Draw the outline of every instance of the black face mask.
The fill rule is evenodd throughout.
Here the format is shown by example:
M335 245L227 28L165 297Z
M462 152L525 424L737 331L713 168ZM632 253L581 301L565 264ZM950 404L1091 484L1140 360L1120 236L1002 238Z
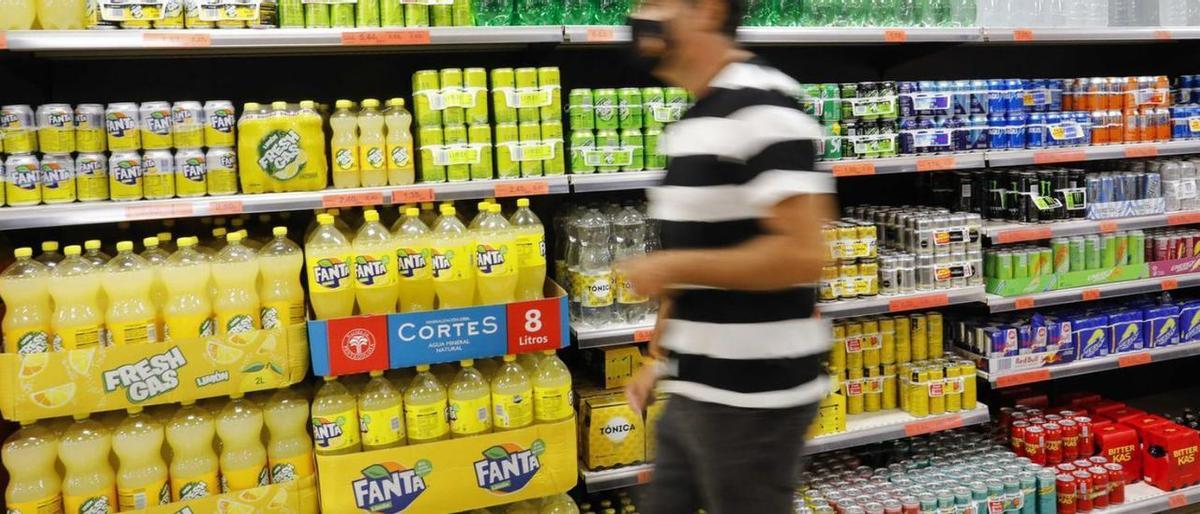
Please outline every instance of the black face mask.
M665 33L665 25L662 21L631 17L627 17L627 23L631 29L631 43L629 49L629 59L634 67L648 73L652 73L659 65L664 58L665 52L652 55L644 54L637 43L643 39L659 39L664 41L669 48L670 44Z

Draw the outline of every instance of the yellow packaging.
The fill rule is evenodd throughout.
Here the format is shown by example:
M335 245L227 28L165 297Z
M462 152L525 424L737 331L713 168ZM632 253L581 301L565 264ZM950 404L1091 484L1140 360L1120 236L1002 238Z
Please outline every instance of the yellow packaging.
M634 345L607 347L597 352L589 352L584 355L592 377L598 385L602 385L604 389L611 389L623 387L631 380L642 361L642 355L638 347Z
M362 445L365 450L388 446L396 443L404 438L403 408L398 404L393 407L373 410L363 410L359 412Z
M911 363L899 363L896 368L897 374L897 384L898 408L903 411L908 412L909 398L910 392L912 367Z
M170 481L171 496L175 502L195 499L217 494L221 491L219 479L217 470L214 470L201 476L193 477L179 477L171 476Z
M909 395L907 412L916 417L923 417L929 415L930 411L929 378L929 371L923 367L913 367L909 375Z
M847 399L847 414L861 414L864 410L864 389L863 372L862 368L852 368L847 370L847 378L843 387L843 391L846 395Z
M144 181L141 156L136 152L114 152L111 156L109 162L109 192L111 200L141 200L144 195Z
M243 190L249 192L276 192L311 191L323 189L327 184L326 169L324 165L325 154L314 156L309 153L318 148L324 152L324 133L319 126L315 129L302 122L305 118L298 114L272 116L266 119L251 121L252 124L269 125L245 128L239 133L238 160L241 164L239 177ZM346 149L334 148L337 163L341 162L341 152ZM357 152L351 149L347 156L353 155L357 160Z
M825 397L819 404L818 412L814 421L810 426L805 438L810 439L814 437L839 433L846 431L846 398L842 394L834 393Z
M80 201L97 201L109 199L109 180L107 168L107 158L102 154L88 154L82 153L77 156L75 163L77 196Z
M171 501L171 493L167 481L164 480L158 483L150 485L146 487L133 489L124 489L118 488L117 494L120 510L122 512L148 508L146 507L169 504Z
M222 488L222 492L234 492L269 485L269 474L266 465L258 468L253 467L241 469L224 471L221 476Z
M863 345L862 363L864 367L878 367L881 359L881 349L882 345L879 333L879 325L877 320L870 319L862 321Z
M405 418L410 444L415 444L442 439L449 433L449 426L445 418L445 411L448 403L417 405L409 404L405 405Z
M928 336L926 318L923 314L913 314L909 316L910 322L910 340L912 361L922 361L931 358L928 352Z
M524 427L533 423L534 412L529 396L520 394L506 394L498 393L493 390L492 395L492 402L494 410L493 422L496 430L505 430Z
M880 353L880 360L882 364L892 364L896 362L895 319L884 317L879 320L880 344L881 344Z
M449 399L450 417L450 431L454 437L459 437L475 435L491 431L491 412L492 408L490 396L483 397L466 400Z
M897 316L893 317L896 349L896 362L903 363L907 363L913 361L911 350L911 324L909 318L905 316Z
M110 487L108 490L100 491L95 491L90 494L76 496L74 495L64 495L63 500L63 512L89 514L94 512L107 513L116 512L118 506L115 488Z
M646 407L645 416L645 425L646 429L645 438L645 459L648 461L653 461L656 455L656 431L657 424L663 413L669 398L666 394L656 392L654 402Z
M534 418L538 423L562 420L575 415L570 401L571 391L571 385L567 384L556 387L533 387Z
M878 366L867 368L863 381L864 403L864 412L876 412L880 410L884 391L884 380L880 369Z
M896 364L884 364L882 370L883 378L882 410L896 409L898 401L897 368Z
M928 369L928 378L927 393L929 400L929 414L934 415L944 414L946 411L946 402L944 372L940 365L931 365Z
M44 203L50 204L75 202L76 198L76 180L73 159L68 155L44 155L41 163L42 199Z
M141 514L218 513L257 514L292 513L309 514L302 509L300 501L303 484L300 480L270 485L222 494L213 493L203 497L199 497L137 511Z
M846 352L846 365L847 369L861 369L863 366L863 327L861 322L848 322L846 325L846 336L845 340Z
M828 367L844 369L846 365L846 350L845 345L846 329L844 324L836 322L832 325L833 342L829 358Z
M956 412L961 410L961 404L963 384L963 379L959 375L959 370L956 362L949 362L944 365L945 383L943 388L945 396L945 408L947 412Z
M943 319L941 313L937 312L929 312L925 314L927 329L928 349L928 354L930 358L935 358L940 357L944 354L943 335Z
M972 410L976 408L977 404L977 395L975 375L976 375L976 368L974 363L968 360L964 360L958 362L959 368L959 375L963 378L962 405L963 410Z
M592 396L585 401L583 412L582 459L586 468L592 470L635 464L645 460L645 426L642 416L634 411L626 402L624 391Z
M9 512L14 512L20 514L26 513L41 514L62 514L62 497L60 494L40 500L31 502L19 503L8 503L7 508Z
M29 155L12 155L7 158L5 165L5 174L4 179L8 206L16 206L35 205L41 203L43 198L43 188L38 160L34 157Z

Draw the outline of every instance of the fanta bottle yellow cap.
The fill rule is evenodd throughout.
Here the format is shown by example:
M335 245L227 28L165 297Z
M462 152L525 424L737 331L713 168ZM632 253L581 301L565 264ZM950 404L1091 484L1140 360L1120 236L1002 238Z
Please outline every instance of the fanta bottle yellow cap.
M17 258L28 258L32 256L32 249L29 247L22 247L14 250L14 256Z
M170 232L159 232L156 236L160 243L172 241L173 237Z
M83 249L78 245L68 245L64 250L65 255L70 256L77 256L81 254Z
M402 98L392 98L387 101L388 106L392 106L401 107L405 106L405 100Z
M43 252L56 251L59 249L59 243L56 241L45 241L41 243L41 249Z
M277 110L285 110L287 107L287 102L281 101L276 101L271 103L271 105L272 109Z
M223 227L220 227L212 229L212 236L219 238L224 237L228 230Z
M273 228L272 233L276 236L286 236L288 231L286 227L282 226L278 226Z
M182 248L186 247L190 247L196 244L196 239L193 237L182 237L177 242L178 246Z
M434 206L434 202L422 202L420 205L421 209L428 210L432 210Z
M76 421L80 421L85 420L89 418L89 414L85 413L77 413L72 416L72 418Z
M405 209L404 214L406 216L413 217L418 216L420 212L418 208L412 207L410 207Z
M234 392L230 394L230 399L232 400L236 400L241 399L244 397L244 393L239 391L240 392Z
M556 351L554 350L544 350L542 353L547 356L551 356L556 354Z
M456 210L453 206L447 205L442 205L440 209L441 214L447 216L451 216L456 214Z
M330 214L318 214L317 219L318 223L322 225L329 225L333 224L334 220L333 216Z
M248 102L244 104L244 111L252 111L261 109L261 104L254 102Z
M143 412L143 407L139 405L136 405L132 406L127 409L127 413L131 415L138 414L142 412Z
M375 377L382 377L385 373L381 370L373 370L369 372L369 376L374 378Z
M239 242L243 240L243 235L241 231L236 231L231 233L227 234L226 239L229 243L235 243Z
M463 359L465 360L460 360L460 366L465 368L468 367L473 367L474 361L473 359Z
M344 99L340 99L335 102L335 107L338 109L348 109L352 108L354 104L352 101Z
M133 241L119 241L116 246L117 251L121 252L128 251L133 251Z
M378 99L369 98L362 101L362 107L367 108L377 108L381 105Z
M364 221L379 221L379 215L377 211L373 209L368 209L364 211Z
M420 364L416 366L417 373L418 372L427 372L430 370L430 366L427 364Z
M300 107L304 109L314 109L315 107L315 102L311 100L305 100L300 102Z
M477 203L477 210L480 212L487 212L489 209L490 203L486 201L482 201Z
M147 237L143 239L143 245L147 248L151 248L159 246L159 241L157 237Z
M499 213L502 211L502 207L498 204L494 203L490 204L489 205L489 212L494 213Z
M530 204L530 200L527 198L521 198L517 200L517 206L520 207L528 207Z
M337 377L333 376L324 376L323 379L325 382L329 382L336 381Z
M84 248L88 250L93 250L101 248L101 242L98 240L92 239L94 240L87 240L84 244Z
M506 362L515 362L516 360L516 356L512 354L505 354L503 357L503 361Z

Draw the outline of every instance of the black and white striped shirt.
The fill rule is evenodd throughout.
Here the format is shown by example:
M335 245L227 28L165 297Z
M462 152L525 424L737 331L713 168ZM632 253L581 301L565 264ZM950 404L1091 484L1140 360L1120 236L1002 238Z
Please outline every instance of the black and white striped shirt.
M800 85L783 73L756 60L729 64L711 81L709 93L665 132L663 145L670 162L663 185L649 190L651 217L661 220L661 236L663 249L712 249L733 246L767 233L761 222L773 205L796 194L836 194L834 176L814 170L815 139L821 136L820 125L802 112L796 99L800 94ZM767 293L683 286L677 291L660 344L669 354L667 373L659 385L665 391L696 400L747 408L783 408L816 403L829 392L829 383L819 364L831 343L828 323L813 317L817 287L808 284Z

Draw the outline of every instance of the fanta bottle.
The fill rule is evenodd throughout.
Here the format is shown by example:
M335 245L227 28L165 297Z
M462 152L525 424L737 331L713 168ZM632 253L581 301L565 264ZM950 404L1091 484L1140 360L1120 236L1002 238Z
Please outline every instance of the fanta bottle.
M43 30L75 30L84 29L84 0L38 0L37 5L37 20Z
M101 250L101 241L99 240L93 239L85 241L83 258L90 261L97 266L103 266L112 258Z
M41 244L41 253L34 259L45 265L51 270L60 262L64 259L64 254L59 252L60 247L58 241L43 241Z
M439 211L435 209L435 204L432 202L422 202L420 205L420 220L428 227L435 227L437 220Z
M337 110L332 114L329 121L332 131L331 152L334 188L347 188L360 187L360 157L358 152L357 117L352 110L353 103L348 100L337 100L335 104Z
M416 366L417 373L404 395L405 413L405 422L410 444L418 444L447 439L449 435L449 427L446 414L448 406L447 393L445 388L430 371L430 366L426 364Z
M2 328L5 351L11 353L31 354L50 351L51 345L50 331L51 325L51 300L48 290L49 273L45 265L32 259L32 248L22 246L14 251L15 261L0 274L0 294L7 308L2 323Z
M449 408L448 413L451 433L454 438L467 437L492 431L491 402L490 387L480 371L475 368L473 360L468 359L460 361L461 368L449 387Z
M348 240L353 236L355 232L345 220L340 209L330 209L326 212L332 216L334 220L334 225Z
M430 239L434 285L440 309L468 307L472 305L476 293L475 289L474 242L472 236L458 218L454 207L444 205L441 209L442 216L438 218Z
M259 250L258 255L261 271L260 300L262 304L261 324L263 328L267 329L304 323L307 317L303 289L299 281L299 276L304 265L304 257L302 249L287 237L287 227L279 226L273 229L274 238Z
M311 170L313 178L306 184L308 190L318 190L325 189L327 185L328 173L326 157L326 141L324 129L324 120L318 111L315 102L308 100L301 102L296 118L296 125L301 138L300 144L304 159L306 172Z
M361 160L361 185L367 187L383 186L388 185L388 177L384 130L384 115L379 111L380 103L378 99L365 99L362 103L362 109L359 111L357 121L360 133L359 140L359 153Z
M534 416L536 423L551 423L574 417L575 413L571 401L572 382L570 371L553 350L546 350L536 366L532 374L532 381Z
M185 237L178 240L178 250L168 258L161 268L162 279L167 295L163 308L164 324L164 340L185 340L194 338L211 336L215 334L212 317L212 305L209 297L208 286L211 276L211 264L205 255L196 250L196 237Z
M81 257L81 248L77 245L70 245L65 249L66 259L50 272L49 289L54 300L54 313L50 323L54 334L54 348L60 350L70 350L93 347L101 344L104 340L104 315L99 299L101 274L95 265Z
M363 450L368 451L405 445L406 437L404 423L403 395L393 387L383 375L382 370L370 371L371 380L366 385L358 399L358 410Z
M494 410L494 424L497 431L515 430L532 424L534 419L532 392L532 385L528 374L516 361L516 355L506 354L503 358L503 364L496 372L491 384L492 403Z
M371 209L364 212L364 223L359 229L353 241L355 289L355 294L361 314L386 314L396 312L398 290L396 286L397 276L395 240L385 226L379 222L378 211Z
M151 266L154 279L152 283L151 296L155 308L158 333L163 333L163 307L165 303L167 293L162 280L162 266L171 254L162 248L157 237L147 237L143 239L144 250L141 255Z
M31 29L35 18L36 9L34 0L0 0L0 12L4 12L4 16L0 17L0 30L27 30Z
M501 214L501 207L497 204L487 204L487 214L481 221L476 233L476 240L474 258L477 279L478 295L481 303L486 305L495 304L510 303L514 301L518 277L519 262L517 256L515 235L508 222Z
M65 513L108 514L118 512L114 473L109 461L111 446L111 433L104 425L97 421L89 419L87 415L75 415L75 421L65 431L59 443L59 456L65 469L62 487Z
M532 371L535 370L539 360L540 355L537 353L526 352L528 353L521 353L517 355L517 364L521 366L523 370L531 374L531 380L532 378Z
M435 295L431 265L430 236L429 229L418 217L419 212L417 208L410 207L405 209L404 216L398 220L393 232L397 247L396 253L398 274L399 312L416 312L433 310Z
M58 436L45 425L25 421L21 423L21 427L6 440L0 452L4 464L8 471L9 478L4 497L8 511L20 514L62 514L61 480L55 467L56 457L59 443Z
M311 422L317 455L340 455L361 452L360 429L356 400L342 384L335 377L325 376L325 382L318 391L312 406L312 418Z
M330 319L350 316L353 312L355 291L352 285L351 258L353 250L346 238L334 225L334 217L329 214L317 215L318 227L306 244L305 253L310 302L318 319Z
M574 500L568 494L561 493L556 495L546 497L542 499L542 505L539 514L580 514L580 510Z
M260 161L259 146L263 139L271 132L270 121L270 114L260 103L249 102L244 104L242 114L237 123L237 161L242 164L243 169L239 175L242 190L247 193L259 193L266 192L265 185L267 178L258 165Z
M136 406L128 410L129 415L116 428L113 433L113 449L119 460L119 464L116 479L120 511L139 510L171 503L171 496L168 480L168 468L162 457L162 448L164 440L164 426L152 416L142 413L142 407Z
M262 410L253 402L244 398L240 392L230 395L230 400L217 416L216 430L221 442L220 464L222 487L222 492L233 492L268 485L267 455L261 439L264 422Z
M153 271L150 265L141 257L133 253L133 243L129 241L122 241L117 244L118 254L107 263L102 278L102 284L108 300L106 315L107 328L110 342L116 345L154 342L158 341L155 321L156 317L155 310L151 297L151 289L153 281Z
M243 233L239 231L227 235L228 245L218 253L212 263L213 278L217 287L217 294L214 298L213 306L218 334L230 334L247 332L259 328L260 304L256 284L259 266L256 253L242 244Z
M177 249L176 245L173 240L173 236L171 232L164 231L156 233L156 237L158 241L158 247L164 251L168 256Z
M476 214L467 225L468 229L473 231L477 230L480 225L489 213L489 208L490 202L486 201L477 202L476 209Z
M403 98L393 98L387 101L388 108L384 113L387 129L386 144L388 183L393 186L411 184L415 182L415 163L413 155L414 146L411 130L412 116L405 107L405 102Z
M226 237L229 233L225 227L216 227L211 230L211 239L207 242L207 246L213 250L213 256L215 257L216 253L223 249L226 244Z
M276 484L297 481L300 489L300 498L301 514L314 514L318 513L312 442L308 430L310 412L308 400L289 388L283 388L272 395L264 408L264 419L269 431L269 440L267 448L268 462L270 470L271 483Z
M516 235L516 252L518 264L518 279L515 296L517 301L542 299L546 273L546 257L545 230L540 220L529 207L530 201L526 198L517 199L517 209L510 218L509 222Z
M174 501L197 499L220 493L218 477L218 458L213 449L214 438L216 431L213 415L206 409L196 406L193 400L185 400L166 426L166 437L172 453L169 471L171 496Z

